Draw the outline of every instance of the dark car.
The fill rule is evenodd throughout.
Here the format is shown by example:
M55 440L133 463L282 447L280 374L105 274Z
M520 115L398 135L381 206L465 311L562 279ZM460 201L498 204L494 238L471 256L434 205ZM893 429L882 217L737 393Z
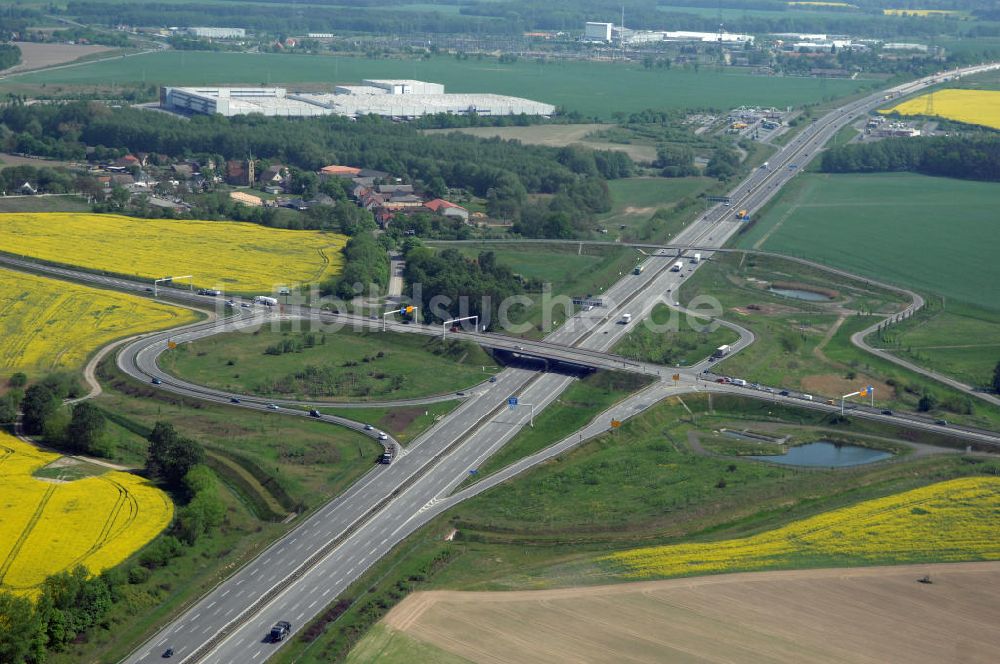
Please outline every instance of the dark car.
M317 418L321 417L321 413L317 410L313 409L309 411L309 415Z
M155 385L158 385L162 383L161 379L154 377L153 379L152 377L151 383Z
M787 390L783 390L779 392L779 395L784 396L789 396L789 391Z
M491 376L489 380L490 383L496 383L497 379L496 376Z
M935 419L935 424L942 426L947 426L948 424L947 420L941 419L937 419L936 421Z
M237 404L241 403L241 400L239 398L235 397L231 397L230 400L231 403Z
M893 411L889 409L885 409L881 411L881 414L889 416L893 416Z
M170 658L173 656L174 652L172 648L167 648L164 652L162 656L164 658Z

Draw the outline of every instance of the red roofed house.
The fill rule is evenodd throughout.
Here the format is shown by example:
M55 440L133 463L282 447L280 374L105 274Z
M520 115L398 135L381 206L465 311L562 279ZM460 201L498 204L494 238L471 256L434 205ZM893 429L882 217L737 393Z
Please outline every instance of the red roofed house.
M353 177L358 175L362 169L353 167L340 165L329 165L320 169L320 174L325 176L346 177Z
M424 207L438 214L445 216L459 218L466 222L469 220L469 211L458 205L439 198L424 203Z

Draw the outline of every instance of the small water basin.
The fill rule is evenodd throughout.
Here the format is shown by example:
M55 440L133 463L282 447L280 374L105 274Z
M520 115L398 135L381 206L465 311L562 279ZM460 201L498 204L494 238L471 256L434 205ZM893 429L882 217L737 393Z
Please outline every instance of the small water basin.
M832 298L822 293L807 290L778 288L771 287L767 289L769 292L780 296L807 301L830 301Z
M891 452L844 444L838 445L829 441L819 441L803 445L791 447L785 455L752 456L747 458L793 466L816 467L850 467L884 460L894 456Z

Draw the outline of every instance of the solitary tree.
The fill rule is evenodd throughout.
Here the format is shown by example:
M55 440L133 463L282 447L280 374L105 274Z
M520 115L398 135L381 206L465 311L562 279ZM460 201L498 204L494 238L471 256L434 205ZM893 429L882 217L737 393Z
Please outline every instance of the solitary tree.
M37 384L27 389L22 404L22 425L24 432L28 435L39 435L43 433L46 421L55 413L59 406L59 401L55 394L46 386L42 384Z
M1000 361L998 361L996 366L995 366L993 379L992 384L993 390L998 393L1000 393Z
M67 433L68 443L72 448L81 452L92 454L98 454L102 453L101 445L106 424L105 418L98 408L88 401L78 403L74 406Z

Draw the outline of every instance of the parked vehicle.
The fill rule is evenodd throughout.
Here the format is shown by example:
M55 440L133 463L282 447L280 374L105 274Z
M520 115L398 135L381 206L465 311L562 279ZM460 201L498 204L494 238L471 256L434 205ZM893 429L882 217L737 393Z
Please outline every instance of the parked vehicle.
M622 315L621 323L623 324L627 324L631 322L632 318L632 314L628 313L626 313Z
M746 380L742 379L735 378L730 380L731 384L741 387L746 387L748 384Z

